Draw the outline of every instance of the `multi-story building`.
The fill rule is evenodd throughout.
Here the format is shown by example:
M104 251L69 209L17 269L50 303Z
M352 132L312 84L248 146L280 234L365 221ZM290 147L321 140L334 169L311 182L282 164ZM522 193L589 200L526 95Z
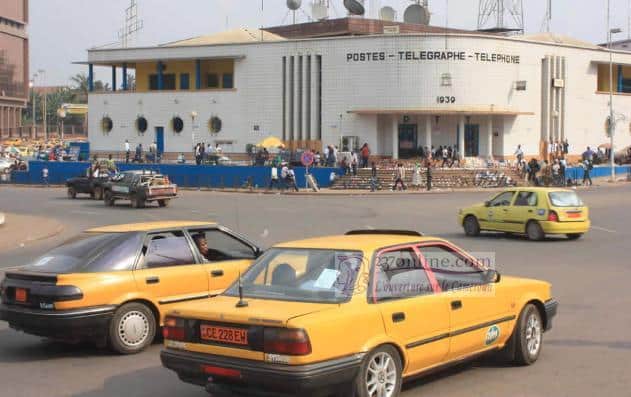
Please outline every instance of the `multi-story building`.
M28 102L29 72L29 51L27 30L28 18L28 0L0 0L0 137L20 128L22 121L22 111Z
M609 141L606 127L609 114L609 92L612 85L616 120L616 147L631 145L631 53L613 49L613 75L609 76L610 50L589 43L553 34L505 36L416 25L392 23L356 18L346 18L293 26L228 32L145 48L95 49L88 52L89 71L97 66L111 68L113 92L90 92L89 137L93 151L119 151L126 140L147 146L154 141L166 153L190 152L195 142L218 143L228 152L244 152L248 144L256 143L269 134L279 137L290 146L318 148L332 143L347 151L368 142L374 154L402 158L415 156L421 147L455 146L462 157L506 159L512 157L518 144L528 156L540 156L557 142L568 140L571 155L578 156L589 146L594 147ZM131 91L125 76L135 69L136 89Z

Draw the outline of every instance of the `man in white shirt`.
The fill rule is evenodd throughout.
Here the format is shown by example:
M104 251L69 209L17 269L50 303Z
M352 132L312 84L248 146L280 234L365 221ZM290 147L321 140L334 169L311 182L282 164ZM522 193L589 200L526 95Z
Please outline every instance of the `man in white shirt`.
M130 145L128 140L126 139L124 144L126 163L129 163L130 155Z

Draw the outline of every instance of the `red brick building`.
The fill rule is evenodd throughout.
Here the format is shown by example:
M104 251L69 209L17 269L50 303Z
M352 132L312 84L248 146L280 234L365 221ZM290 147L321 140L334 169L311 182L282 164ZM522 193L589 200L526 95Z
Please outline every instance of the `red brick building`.
M11 130L16 130L21 126L22 112L28 101L29 89L29 65L27 25L28 21L28 0L0 0L0 135L7 135Z

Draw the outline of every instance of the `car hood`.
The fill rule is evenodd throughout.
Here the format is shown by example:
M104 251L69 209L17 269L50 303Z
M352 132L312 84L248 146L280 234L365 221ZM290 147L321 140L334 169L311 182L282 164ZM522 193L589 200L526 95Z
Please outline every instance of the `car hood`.
M326 310L331 310L339 306L338 304L328 304L258 299L246 298L247 306L238 308L235 306L239 301L238 297L221 295L211 299L178 305L170 314L180 317L226 323L247 324L252 325L285 326L287 322L298 317Z

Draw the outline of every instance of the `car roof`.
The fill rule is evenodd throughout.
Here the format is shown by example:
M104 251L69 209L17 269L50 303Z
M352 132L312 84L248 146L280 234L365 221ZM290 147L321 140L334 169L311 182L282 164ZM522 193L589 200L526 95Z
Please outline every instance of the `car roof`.
M213 227L218 225L214 222L184 221L156 221L154 222L135 223L127 224L113 225L89 229L85 232L94 233L114 233L137 232L146 232L163 230L196 227Z
M561 191L570 192L574 192L574 190L565 188L547 187L538 187L520 186L516 186L518 187L508 188L503 191L512 191L516 190L525 191L551 192L557 192Z
M312 238L281 243L274 245L274 248L300 248L323 249L354 250L373 251L385 247L407 244L420 243L430 241L445 241L442 239L430 236L417 236L405 235L383 234L368 234L364 235L335 235Z

